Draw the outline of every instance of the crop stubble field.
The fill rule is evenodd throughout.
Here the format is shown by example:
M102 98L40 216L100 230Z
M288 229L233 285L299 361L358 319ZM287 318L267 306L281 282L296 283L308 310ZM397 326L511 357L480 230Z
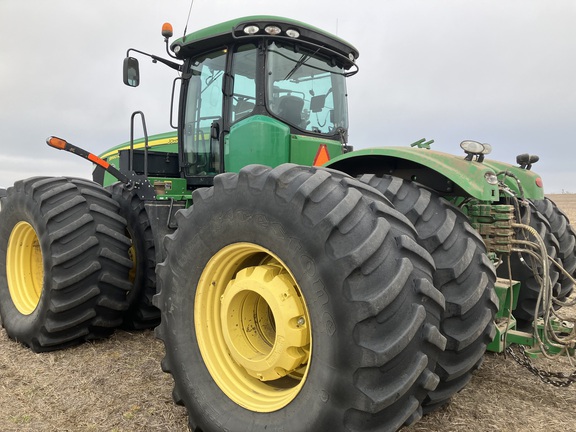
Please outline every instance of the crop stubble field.
M119 330L109 339L54 353L36 354L9 340L3 328L0 332L0 432L61 431L187 431L186 410L171 403L172 378L160 370L160 361L163 356L163 346L150 331L129 333ZM482 366L465 389L455 396L449 405L427 416L411 427L404 428L402 432L441 431L452 432L525 431L529 432L552 431L576 431L576 384L567 388L558 388L544 383L514 361L510 356L488 353ZM576 194L550 195L576 225ZM565 360L550 367L571 373L574 369ZM549 367L546 363L540 363L541 368Z

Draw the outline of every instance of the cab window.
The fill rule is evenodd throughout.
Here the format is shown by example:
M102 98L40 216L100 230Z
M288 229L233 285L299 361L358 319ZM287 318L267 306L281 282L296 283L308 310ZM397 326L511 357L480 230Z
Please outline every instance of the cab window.
M233 54L232 64L233 86L233 91L231 103L231 124L251 115L256 105L256 78L257 50L254 44L240 46Z
M227 49L220 49L190 60L188 72L190 76L187 86L186 101L186 110L184 116L184 131L183 129L185 171L187 176L201 175L213 175L221 172L220 146L217 140L211 138L211 129L214 122L221 122L223 102L223 84L226 62Z
M339 128L347 129L347 108L345 80L345 71L339 66L332 64L331 60L314 52L287 46L282 46L273 41L268 47L266 68L267 84L267 106L270 113L285 122L302 130L324 134L335 134Z

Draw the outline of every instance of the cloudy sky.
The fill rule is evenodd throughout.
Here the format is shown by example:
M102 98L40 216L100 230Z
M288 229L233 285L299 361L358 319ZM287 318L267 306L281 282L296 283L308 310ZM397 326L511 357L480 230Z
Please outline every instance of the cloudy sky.
M292 0L288 2L265 0L195 0L188 31L240 16L259 14L275 14L297 19L325 29L351 42L360 50L360 73L349 80L350 142L356 149L384 145L405 145L424 137L435 140L434 149L460 153L459 142L466 138L493 144L493 158L513 163L518 153L539 154L540 160L533 169L542 175L547 192L576 191L576 0L356 0ZM163 22L170 21L179 37L184 30L191 0L0 0L0 186L8 187L17 179L38 175L91 176L91 165L76 157L46 147L46 136L58 135L97 154L129 139L129 117L134 110L145 111L149 134L169 131L169 104L174 71L141 58L142 85L137 90L123 86L121 77L122 61L128 48L132 47L161 55L165 52L160 31Z

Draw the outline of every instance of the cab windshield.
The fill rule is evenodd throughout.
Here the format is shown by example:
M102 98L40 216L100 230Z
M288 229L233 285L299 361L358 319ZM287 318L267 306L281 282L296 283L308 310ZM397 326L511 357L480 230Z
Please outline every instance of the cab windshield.
M295 50L293 46L283 46L273 42L268 45L266 68L266 100L268 111L281 120L301 130L323 134L334 135L348 128L345 78L345 70L341 67L333 64L330 58L325 58L313 51Z

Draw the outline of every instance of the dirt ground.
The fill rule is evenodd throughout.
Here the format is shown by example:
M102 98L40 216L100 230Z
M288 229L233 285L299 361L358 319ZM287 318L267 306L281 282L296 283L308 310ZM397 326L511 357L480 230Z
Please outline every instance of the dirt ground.
M163 356L163 347L151 331L130 333L118 330L110 339L54 353L35 354L8 339L4 330L0 330L0 432L67 431L107 431L116 432L139 431L187 431L186 410L173 404L171 396L172 378L160 370L160 361ZM545 430L576 431L576 384L567 388L558 388L544 383L525 368L518 365L510 356L488 353L482 366L467 387L453 398L449 405L423 419L402 432L422 432L427 431L460 432L516 431L537 432ZM576 195L552 195L552 199L576 222ZM576 368L565 361L560 364L552 364L550 369L571 373ZM545 369L551 365L541 362L538 367Z

